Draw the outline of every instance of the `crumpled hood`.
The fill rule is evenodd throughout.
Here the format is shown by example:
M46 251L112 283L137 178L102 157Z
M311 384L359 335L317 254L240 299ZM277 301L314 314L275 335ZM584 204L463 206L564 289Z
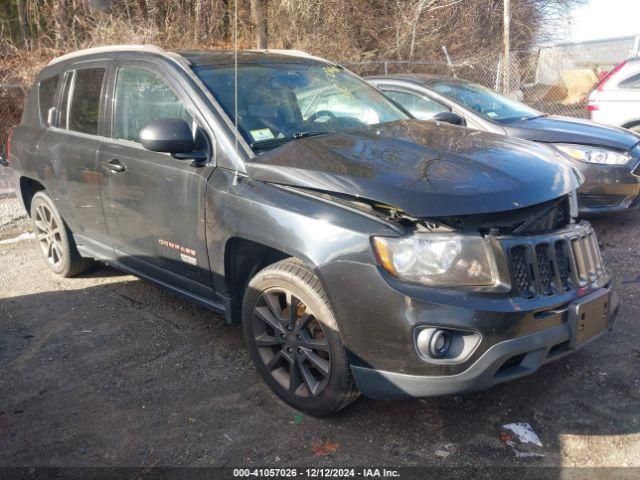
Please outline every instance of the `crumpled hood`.
M602 125L588 120L556 116L546 116L503 125L508 135L535 141L545 142L582 144L624 150L629 150L639 142L640 138L628 130L619 127Z
M398 208L415 217L431 217L499 212L525 207L556 198L577 188L579 184L571 166L548 147L530 142L458 127L414 120L406 120L371 128L355 129L291 141L278 148L263 153L247 163L248 175L255 180L350 195L376 201Z

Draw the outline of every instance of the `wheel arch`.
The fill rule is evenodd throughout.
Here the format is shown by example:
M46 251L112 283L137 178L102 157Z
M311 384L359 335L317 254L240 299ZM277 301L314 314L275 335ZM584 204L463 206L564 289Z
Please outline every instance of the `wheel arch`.
M227 240L224 251L225 285L230 299L230 303L227 313L227 323L240 324L242 299L247 285L256 273L270 265L287 258L297 258L290 254L268 245L241 237L233 237Z
M26 211L28 217L30 217L31 213L31 203L35 194L40 191L44 191L46 190L43 184L38 181L26 176L22 176L19 178L18 185L19 193L18 197Z

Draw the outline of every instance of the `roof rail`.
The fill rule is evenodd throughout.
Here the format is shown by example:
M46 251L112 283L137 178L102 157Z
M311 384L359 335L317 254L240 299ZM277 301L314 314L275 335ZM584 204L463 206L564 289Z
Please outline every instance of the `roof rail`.
M118 52L125 51L129 51L133 52L140 51L165 54L165 50L155 45L146 44L148 45L117 45L98 47L89 48L76 51L57 57L51 60L48 65L51 65L68 59L80 57L91 54L98 53Z

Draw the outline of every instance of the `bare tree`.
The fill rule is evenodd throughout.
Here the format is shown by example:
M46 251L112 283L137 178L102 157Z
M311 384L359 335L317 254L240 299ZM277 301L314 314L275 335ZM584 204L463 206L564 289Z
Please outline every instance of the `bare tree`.
M511 19L510 0L503 0L503 66L503 92L508 93L510 90L510 72L512 64L511 65L510 42L510 25Z
M413 63L415 52L415 47L418 27L422 13L428 8L432 7L436 0L418 0L418 2L416 3L414 15L411 21L411 36L409 54L409 60Z
M253 22L255 29L255 34L256 48L261 49L266 49L268 44L267 39L267 0L251 0L250 2L252 22Z
M138 7L142 16L146 19L147 17L148 19L148 11L147 4L145 0L138 0Z
M17 8L19 23L21 39L23 43L25 48L29 49L30 47L31 34L29 25L28 18L27 10L25 0L17 0Z
M68 0L53 0L53 14L55 26L55 46L58 48L63 48L66 42L68 14Z
M200 39L201 33L201 27L203 23L203 0L195 0L194 5L194 40L197 41Z

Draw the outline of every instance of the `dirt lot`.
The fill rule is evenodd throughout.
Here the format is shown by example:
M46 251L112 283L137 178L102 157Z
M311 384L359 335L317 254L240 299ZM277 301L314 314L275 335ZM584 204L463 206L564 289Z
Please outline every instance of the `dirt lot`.
M433 399L380 402L362 399L331 419L315 419L297 414L273 396L254 371L244 347L240 329L224 326L221 318L177 298L151 284L106 267L99 267L76 279L59 279L49 272L30 240L0 243L0 465L110 466L135 465L207 466L286 465L455 465L640 466L640 308L637 301L640 296L640 212L594 221L607 263L614 273L623 306L615 329L611 334L574 355L547 366L530 377L473 395ZM542 448L528 444L509 446L502 425L513 422L529 422L540 438ZM15 200L0 200L1 238L16 235L27 224L14 216Z

